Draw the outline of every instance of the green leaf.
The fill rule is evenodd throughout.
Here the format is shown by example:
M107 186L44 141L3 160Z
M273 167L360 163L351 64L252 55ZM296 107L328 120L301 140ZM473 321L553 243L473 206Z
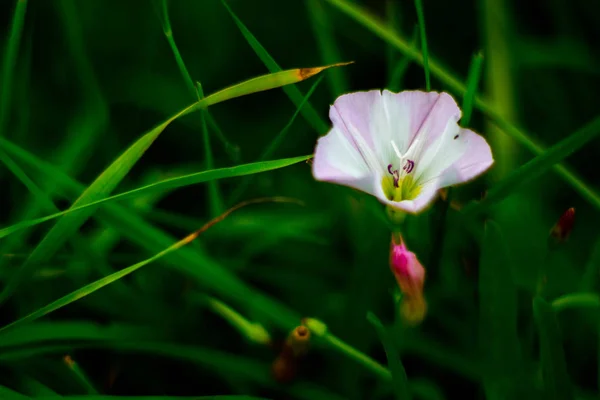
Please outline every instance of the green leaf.
M577 131L569 135L542 154L512 172L512 173L492 187L488 192L484 200L478 203L473 203L463 208L464 215L469 216L477 215L485 212L490 209L493 205L501 201L513 193L520 187L530 182L549 170L553 166L577 150L585 145L600 134L600 117L598 117Z
M423 56L417 47L411 45L391 28L364 9L346 0L325 0L333 6L366 28L392 46L421 65L425 64ZM546 151L540 144L533 140L531 135L507 121L485 100L481 97L476 97L474 102L475 106L494 122L498 127L534 154L539 155ZM600 195L593 190L570 171L563 166L558 165L554 167L555 171L583 197L596 207L600 209ZM430 73L453 91L462 96L466 93L467 88L461 81L438 62L429 55L428 62Z
M540 350L542 371L545 393L544 399L553 400L574 400L573 390L570 378L568 374L559 326L551 306L541 297L537 296L533 301L533 306L534 316L538 329L540 341Z
M387 329L382 324L378 318L373 313L369 312L367 316L368 321L374 326L385 350L388 362L388 365L391 372L396 400L410 400L411 396L408 384L408 380L405 371L398 354L393 338Z
M480 319L480 346L484 354L484 385L487 399L502 399L521 398L525 388L523 362L517 327L517 291L511 272L511 263L503 236L498 225L489 220L486 224L479 273Z
M30 400L31 398L22 394L21 394L3 386L0 386L0 397L4 400Z
M229 13L244 37L257 55L270 72L274 73L282 70L268 52L235 14L225 0L220 0ZM325 134L329 128L329 124L324 121L315 110L309 102L303 109L302 114L308 123L320 134ZM291 100L294 105L298 108L304 96L296 86L283 87L284 92Z
M473 109L473 105L477 90L478 85L481 75L483 56L480 52L473 56L469 70L467 81L467 88L463 99L462 110L461 126L466 127L470 122Z
M132 190L108 197L90 202L83 205L79 205L66 210L43 217L22 222L2 229L0 229L0 239L18 231L56 218L103 204L125 199L144 195L148 193L170 190L177 188L188 186L212 180L228 178L264 172L289 166L306 160L312 157L312 155L303 156L279 160L259 162L232 167L224 168L184 175L179 177L170 178Z
M594 308L592 309L600 308L600 295L593 293L571 293L559 297L552 301L551 305L553 310L557 312L561 311L565 309L578 308Z

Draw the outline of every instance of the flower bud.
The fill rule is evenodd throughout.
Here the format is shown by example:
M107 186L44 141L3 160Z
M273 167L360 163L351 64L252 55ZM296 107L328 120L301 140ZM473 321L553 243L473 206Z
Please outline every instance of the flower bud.
M406 247L400 235L392 235L390 255L390 267L404 296L415 297L422 297L425 275L425 270L414 253L409 251Z
M427 310L427 305L424 297L421 295L412 297L408 296L403 297L402 301L400 305L400 315L402 320L406 325L411 326L415 326L421 323L425 317Z
M556 244L565 242L567 239L573 228L575 213L575 209L572 207L565 211L554 226L550 232L550 239Z

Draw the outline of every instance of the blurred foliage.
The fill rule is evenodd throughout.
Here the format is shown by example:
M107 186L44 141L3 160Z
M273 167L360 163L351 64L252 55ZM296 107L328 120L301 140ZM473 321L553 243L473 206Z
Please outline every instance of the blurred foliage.
M80 211L0 238L1 323L0 334L0 398L12 399L60 395L92 400L116 396L218 396L210 398L335 399L392 399L409 391L414 399L597 398L599 388L598 279L600 252L598 190L597 90L600 86L600 3L586 0L421 2L427 35L420 33L415 2L398 0L228 0L225 6L221 0L167 0L172 45L160 0L2 0L2 76L0 95L0 229L68 209L95 179L139 138L203 96L274 71L355 61L303 82L232 99L174 120L131 166L116 179L84 201L95 200L173 178L269 160L276 166L249 178L232 173L207 183L200 179L87 208L88 221ZM422 48L428 51L432 91L449 91L463 105L463 96L436 73L436 65L466 85L473 56L480 53L484 62L479 85L468 84L500 116L549 152L536 156L475 105L468 126L491 140L494 154L501 154L490 173L449 191L449 201L478 213L464 213L440 199L425 213L406 220L403 236L427 269L428 316L419 327L405 327L399 317L395 281L388 268L390 234L377 200L347 188L315 181L306 162L279 164L278 160L309 155L328 121L328 106L343 92L378 88L425 89L425 73L418 56ZM296 364L283 365L294 377L287 383L276 381L270 372L290 332L308 316L325 323L328 330L312 335L310 351ZM198 239L161 258L154 257L203 226L217 214L244 200L282 195L302 201L304 205L268 203L246 206L209 228ZM574 228L566 242L548 248L548 232L570 206L576 209ZM342 8L355 7L383 30L392 27L409 49L401 52ZM83 297L78 289L149 259L155 262ZM68 228L54 233L56 251L29 260L49 231L60 224ZM69 301L43 317L11 324L70 294ZM559 161L575 174L578 184L550 167ZM269 346L256 339L266 332L272 340ZM487 189L495 202L485 203Z

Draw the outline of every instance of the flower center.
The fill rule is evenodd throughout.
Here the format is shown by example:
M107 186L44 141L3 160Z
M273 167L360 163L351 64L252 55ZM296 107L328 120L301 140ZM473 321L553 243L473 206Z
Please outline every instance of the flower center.
M382 183L383 191L388 199L394 201L411 200L417 197L421 189L416 183L411 173L414 169L415 165L414 161L401 154L394 141L391 141L392 146L399 159L399 164L402 170L393 168L393 164L389 164L387 169L390 176L384 176Z

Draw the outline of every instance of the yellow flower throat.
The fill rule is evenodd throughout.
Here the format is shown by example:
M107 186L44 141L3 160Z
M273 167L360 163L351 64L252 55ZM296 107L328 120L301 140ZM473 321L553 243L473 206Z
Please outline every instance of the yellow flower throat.
M398 179L397 188L394 184L395 176L388 175L383 177L382 184L383 192L389 200L399 202L405 200L413 200L420 194L421 188L415 181L411 175L407 175Z

